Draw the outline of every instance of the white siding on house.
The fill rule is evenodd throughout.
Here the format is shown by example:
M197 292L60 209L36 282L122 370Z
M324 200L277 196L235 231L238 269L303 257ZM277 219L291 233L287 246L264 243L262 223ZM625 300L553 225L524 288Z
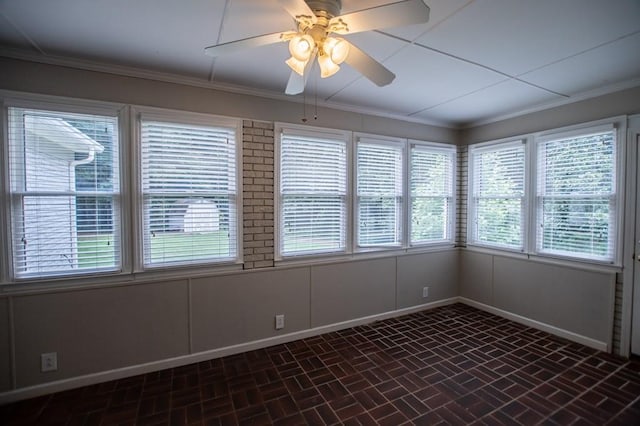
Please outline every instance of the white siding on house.
M93 162L95 153L105 150L102 146L60 117L51 112L10 108L10 155L11 179L13 195L12 212L14 251L14 271L15 275L64 272L78 268L78 235L76 211L76 165Z
M73 196L27 196L22 201L22 235L15 235L16 243L22 245L25 253L20 268L29 271L34 270L63 271L77 266L76 204ZM75 172L70 166L76 153L68 149L64 149L45 138L39 137L35 132L27 131L25 143L25 188L27 192L69 192L74 190L75 182ZM66 262L60 261L66 258Z

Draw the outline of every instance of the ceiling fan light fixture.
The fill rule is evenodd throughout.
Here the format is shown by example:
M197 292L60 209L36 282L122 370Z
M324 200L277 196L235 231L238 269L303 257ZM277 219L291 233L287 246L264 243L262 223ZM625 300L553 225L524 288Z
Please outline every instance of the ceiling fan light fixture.
M318 63L320 67L321 78L326 78L331 76L337 73L340 68L337 64L333 62L331 58L326 53L318 56Z
M307 61L310 57L315 47L315 43L313 39L310 35L306 34L300 34L295 36L290 40L289 45L289 50L293 58L299 61Z
M292 56L292 57L285 61L288 66L295 72L302 76L304 75L304 71L309 59L303 60L299 60Z
M345 40L341 38L327 37L323 44L323 49L325 53L329 56L331 60L334 64L338 65L345 61L349 53L349 44Z

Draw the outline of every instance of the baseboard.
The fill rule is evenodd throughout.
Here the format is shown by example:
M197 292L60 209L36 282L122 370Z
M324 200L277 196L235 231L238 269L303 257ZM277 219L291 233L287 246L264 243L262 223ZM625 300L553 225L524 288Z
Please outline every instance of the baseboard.
M433 302L332 324L322 326L249 342L172 358L85 375L37 385L13 390L0 394L0 405L39 396L133 376L223 357L276 345L370 323L381 320L413 313L459 302L458 296Z
M606 343L566 330L538 321L516 314L479 302L463 297L458 297L458 301L465 304L502 317L524 325L529 326L572 341L605 352L609 352L609 345Z

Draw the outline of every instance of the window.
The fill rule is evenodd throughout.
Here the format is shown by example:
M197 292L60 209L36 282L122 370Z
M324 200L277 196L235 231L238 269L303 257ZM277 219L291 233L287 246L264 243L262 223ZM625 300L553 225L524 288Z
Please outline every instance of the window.
M524 141L518 141L487 146L472 147L470 151L471 203L470 207L472 220L470 242L473 243L510 249L523 250L525 183L525 148Z
M118 119L116 115L96 115L37 109L9 107L8 144L10 203L12 276L17 279L116 271L121 268L120 239L120 199Z
M410 198L411 202L410 241L412 245L437 242L452 241L453 205L453 183L455 150L451 148L443 148L430 145L412 143L410 155Z
M359 138L357 145L357 162L356 166L357 174L357 247L396 246L401 246L403 242L402 236L403 176L403 160L404 144L365 138Z
M537 142L537 250L542 253L606 261L613 261L615 257L617 206L616 134L610 126L604 130L583 131L578 134L564 136L560 135L540 138Z
M221 125L184 122L157 118L143 114L140 121L142 213L143 217L143 263L145 267L224 261L234 261L237 257L237 208L236 143L237 123L232 122Z
M305 132L285 129L281 132L280 143L279 203L279 253L284 256L325 253L346 252L347 191L347 144L345 138L338 135L331 137L320 133L311 135Z
M404 249L431 244L453 244L455 148L447 145L314 128L286 124L276 128L279 144L277 151L277 214L277 250L279 259L307 255L361 253L377 250Z
M470 243L508 249L517 249L530 254L566 259L620 265L622 201L619 190L621 183L621 155L618 138L626 132L617 127L624 126L624 119L614 121L595 123L526 136L522 141L476 145L470 148L470 215L472 219L469 224ZM531 164L531 185L525 185L525 164Z

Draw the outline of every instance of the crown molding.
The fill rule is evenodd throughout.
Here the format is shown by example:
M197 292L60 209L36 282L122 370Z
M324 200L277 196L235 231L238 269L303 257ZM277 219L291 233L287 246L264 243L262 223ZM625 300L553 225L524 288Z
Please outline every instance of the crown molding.
M468 129L522 116L574 103L602 96L616 92L636 87L640 87L640 77L608 85L571 95L567 98L559 99L543 103L527 108L522 109L515 112L496 116L488 119L471 122L457 127L457 129Z
M243 95L260 97L275 100L302 104L305 99L300 95L292 96L274 92L225 83L213 82L204 79L134 67L107 63L83 59L53 55L44 55L19 49L0 46L0 57L59 66L123 76L157 81L202 88ZM331 109L372 116L381 117L419 124L454 129L458 128L450 123L436 120L423 119L376 109L343 104L318 99L318 106Z
M274 92L225 83L214 82L204 79L134 67L55 55L45 55L20 49L5 47L0 47L0 57L67 67L84 70L157 81L202 88L249 96L302 104L305 98L300 95L292 96ZM318 99L318 106L325 108L425 125L458 130L468 129L522 116L533 113L581 101L640 86L640 77L574 94L567 98L559 99L543 103L506 114L499 115L486 119L459 124L445 121L422 118L364 107L344 104Z

